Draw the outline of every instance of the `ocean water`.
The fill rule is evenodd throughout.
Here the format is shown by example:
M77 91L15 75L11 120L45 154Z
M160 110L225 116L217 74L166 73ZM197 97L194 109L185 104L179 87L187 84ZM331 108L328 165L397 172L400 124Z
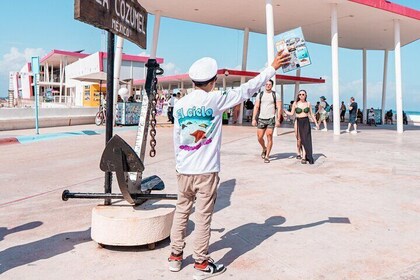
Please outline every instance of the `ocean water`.
M420 116L420 112L418 111L403 111L408 115L413 115ZM397 111L393 110L393 114L396 114L396 112Z

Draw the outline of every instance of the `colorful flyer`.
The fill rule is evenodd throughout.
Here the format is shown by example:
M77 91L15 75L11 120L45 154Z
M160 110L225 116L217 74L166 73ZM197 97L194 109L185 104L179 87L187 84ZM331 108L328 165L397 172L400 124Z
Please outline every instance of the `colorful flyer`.
M274 37L275 41L276 50L279 51L283 49L290 53L291 57L290 63L282 68L283 72L287 72L292 71L311 64L311 62L309 54L302 31L301 27L282 33Z

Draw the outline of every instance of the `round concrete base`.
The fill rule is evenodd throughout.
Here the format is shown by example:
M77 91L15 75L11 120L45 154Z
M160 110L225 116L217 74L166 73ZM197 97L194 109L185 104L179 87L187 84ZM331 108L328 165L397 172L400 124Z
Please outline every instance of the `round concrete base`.
M96 206L92 211L92 219L91 236L93 240L102 245L123 246L134 246L150 244L149 248L153 248L155 242L161 241L170 235L170 230L172 225L175 206L161 202L155 202L149 201L139 206L132 206L125 202L118 203L109 206L101 205Z

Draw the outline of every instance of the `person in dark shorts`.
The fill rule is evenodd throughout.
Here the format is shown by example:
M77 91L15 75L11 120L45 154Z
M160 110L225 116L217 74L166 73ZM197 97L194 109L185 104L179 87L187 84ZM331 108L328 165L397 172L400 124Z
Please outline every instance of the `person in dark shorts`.
M344 122L345 120L345 116L346 110L347 110L345 105L344 102L343 100L340 108L340 116L341 122Z
M261 157L263 158L265 163L269 163L270 161L269 157L273 144L273 131L275 126L280 127L280 120L282 112L282 105L280 100L280 96L272 90L273 84L274 84L273 80L268 80L265 85L265 91L258 94L256 100L254 108L253 116L252 125L257 127L257 137L262 149ZM264 135L266 135L267 143L265 143L264 139Z
M350 100L349 107L348 105L349 111L349 120L348 127L346 131L348 134L350 131L351 125L353 125L354 130L350 133L357 134L357 125L356 123L358 106L356 102L355 101L354 97L351 97Z

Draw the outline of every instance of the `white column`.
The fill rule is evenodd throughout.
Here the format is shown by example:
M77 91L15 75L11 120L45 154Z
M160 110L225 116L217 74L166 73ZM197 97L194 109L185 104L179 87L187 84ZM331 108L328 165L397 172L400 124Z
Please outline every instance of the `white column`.
M49 65L47 61L44 67L44 82L48 82L50 81L49 78Z
M384 65L383 80L382 95L382 99L381 106L382 114L381 118L383 124L384 123L386 100L387 81L387 77L388 61L388 50L385 50L384 55Z
M66 75L66 68L68 64L68 57L66 56L64 57L63 74L64 91L65 101L66 105L68 101L67 92Z
M272 0L266 0L266 17L267 47L267 64L270 65L274 59L274 26L273 11Z
M271 64L274 59L274 20L273 11L272 0L266 0L266 25L267 47L267 66L271 65ZM274 135L278 135L277 131L277 127L276 126L273 132ZM273 87L275 90L276 84L276 80L274 77L273 81L274 81Z
M122 63L123 47L124 40L121 36L116 36L116 47L114 57L114 76L113 93L114 97L113 116L114 124L113 124L115 127L117 100L118 102L118 91L120 88L120 72Z
M294 100L296 100L298 93L300 89L300 82L295 82ZM296 73L296 77L300 77L301 75L301 69L297 69Z
M339 107L340 109L339 82L339 75L338 52L338 34L337 11L337 3L333 3L331 6L331 37L332 59L332 78L333 100L333 108L334 106L333 115L333 127L334 135L340 135L340 112Z
M153 34L153 38L151 52L150 58L154 59L156 58L158 41L160 25L160 21L161 13L160 11L156 11L155 14L154 25Z
M243 49L242 60L242 65L241 70L244 71L246 70L247 60L248 51L249 35L249 27L246 27L244 31ZM243 123L243 117L244 105L242 101L240 105L240 110L238 118L238 123L241 124ZM245 77L241 77L241 84L245 83Z
M362 122L365 123L367 123L366 109L367 109L367 53L366 49L363 49L363 104L362 108L363 118Z
M402 100L402 85L401 62L401 53L400 30L400 24L399 20L394 20L394 32L395 54L395 76L396 90L396 102L397 124L397 133L403 133L403 120L402 107L403 109Z
M60 60L60 64L59 77L59 82L60 86L59 91L59 103L63 102L62 101L61 98L62 100L62 95L63 79L63 61L61 56Z

